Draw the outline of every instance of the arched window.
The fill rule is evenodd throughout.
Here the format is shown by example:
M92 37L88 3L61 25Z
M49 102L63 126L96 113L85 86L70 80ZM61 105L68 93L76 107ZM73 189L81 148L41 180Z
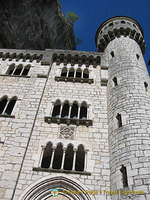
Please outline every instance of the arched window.
M76 72L76 76L77 78L81 78L82 72L80 68L78 68Z
M83 78L89 78L89 73L88 69L84 69L83 74Z
M69 106L70 108L69 103L70 102L66 101L63 106L62 112L61 115L62 118L68 118L69 112Z
M64 166L64 170L72 170L73 165L73 161L74 153L72 144L69 144L66 150L65 157Z
M80 109L80 119L87 119L87 104L84 102L83 102Z
M8 69L6 73L6 74L11 75L12 75L15 68L15 64L11 64Z
M53 167L51 168L56 169L60 169L61 167L63 152L63 146L60 142L57 146L56 150L55 151L53 163Z
M30 69L30 65L26 65L28 66L25 66L21 75L26 76L27 76L28 73Z
M53 117L59 117L60 113L60 109L61 105L59 100L57 100L54 105L52 116Z
M23 67L24 66L21 65L17 66L17 67L14 72L13 75L20 75L22 71Z
M3 112L7 103L8 99L7 96L5 96L1 98L0 103L0 114L3 114Z
M85 153L83 145L79 145L78 148L77 152L76 153L76 157L75 170L78 171L84 171L84 165L85 157Z
M67 68L65 66L62 70L61 75L62 77L66 77L67 75Z
M6 115L11 115L13 109L17 100L17 99L18 98L15 97L11 98L8 104L4 113Z
M74 68L70 68L69 72L68 77L74 77Z
M50 141L46 146L45 150L44 148L43 160L42 158L41 168L49 168L50 166L52 154L52 144Z
M78 106L77 102L74 102L71 109L71 113L70 118L77 118L78 116Z

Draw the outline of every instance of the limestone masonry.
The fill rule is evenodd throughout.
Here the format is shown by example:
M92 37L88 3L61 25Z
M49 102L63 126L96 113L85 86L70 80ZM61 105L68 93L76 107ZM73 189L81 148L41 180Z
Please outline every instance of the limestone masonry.
M143 56L145 49L145 43L142 28L136 21L128 17L113 17L102 24L97 31L95 40L98 52L86 52L66 50L56 50L48 49L44 51L7 49L0 49L0 171L0 200L6 200L118 200L150 200L150 194L150 81Z

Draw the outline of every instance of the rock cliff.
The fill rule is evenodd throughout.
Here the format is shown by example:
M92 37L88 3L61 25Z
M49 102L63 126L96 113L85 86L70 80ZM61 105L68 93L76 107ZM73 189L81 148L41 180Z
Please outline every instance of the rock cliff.
M65 19L58 3L57 0L1 0L0 3L0 48L21 49L28 49L43 50L48 48L55 49L75 49L75 38L73 32L73 24L71 24Z

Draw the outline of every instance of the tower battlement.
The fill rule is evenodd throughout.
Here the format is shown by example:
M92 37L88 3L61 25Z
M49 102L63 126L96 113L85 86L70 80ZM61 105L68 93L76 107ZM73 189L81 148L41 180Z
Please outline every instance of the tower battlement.
M99 52L104 52L105 49L110 41L114 40L116 37L118 38L122 35L126 37L128 36L132 39L133 39L138 43L141 48L142 53L144 53L146 47L144 39L144 34L142 29L138 22L131 18L122 16L118 16L109 19L103 23L101 25L98 29L96 33L95 40L96 45Z

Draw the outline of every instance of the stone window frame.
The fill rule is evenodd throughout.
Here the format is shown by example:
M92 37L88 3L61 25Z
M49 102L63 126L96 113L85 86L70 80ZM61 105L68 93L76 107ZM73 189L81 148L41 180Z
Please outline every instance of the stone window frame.
M69 173L76 174L87 175L91 175L91 173L89 172L87 172L87 163L88 151L89 151L86 147L85 149L85 145L81 144L73 144L73 142L65 144L64 144L61 142L57 142L48 141L46 144L42 145L39 153L40 154L39 157L38 163L36 167L33 167L33 171L53 172L60 173ZM76 157L79 146L83 146L84 150L84 167L83 171L78 171L75 169L76 165ZM73 157L72 165L72 169L70 170L66 170L64 169L65 163L65 158L67 149L69 145L72 145L74 154ZM61 165L60 169L55 169L53 168L55 152L57 147L60 144L62 144L62 148L63 152L62 156ZM49 166L50 167L43 168L41 167L44 154L46 147L50 142L52 146L52 152L50 161Z
M90 104L89 104L85 101L83 101L80 103L77 101L76 100L72 102L67 101L69 100L64 100L62 103L60 99L58 99L54 102L53 100L51 109L50 114L50 116L45 116L45 118L44 118L46 123L50 124L51 123L55 123L59 125L60 124L65 124L70 125L70 124L79 126L80 125L91 126L93 125L93 120L90 120L89 117L89 108ZM74 103L77 103L78 105L78 116L75 118L70 118L71 114L72 107ZM66 102L68 102L69 106L69 110L68 115L70 117L61 117L63 107ZM85 119L84 118L80 118L80 113L82 105L83 106L86 105L87 111L87 115ZM52 116L54 109L55 106L58 101L60 104L60 106L59 115L55 117Z
M68 64L64 65L63 63L63 68L62 66L60 76L55 76L55 80L59 82L60 81L71 82L76 83L74 82L86 83L90 83L88 84L94 83L94 80L90 78L90 70L84 65L83 64L80 68L78 64L76 64L73 66L72 67L70 62L69 64L68 62ZM69 76L69 73L72 69L74 73L74 76L73 77ZM81 71L81 77L76 77L78 71ZM66 76L62 76L63 70L65 69L66 71ZM85 78L84 75L85 74L87 73L88 74L88 78ZM70 64L70 65L71 66L67 65Z
M0 99L0 101L4 99L8 100L7 101L6 104L5 104L3 109L2 110L2 114L1 112L0 117L13 118L15 118L14 111L17 103L18 97L16 96L14 96L10 98L6 95L3 95ZM11 113L10 114L6 113L5 113L8 108L9 105L12 100L15 100L15 102L12 108L11 109Z
M30 78L29 77L31 76L28 75L32 66L30 65L32 64L23 64L21 63L16 65L16 63L11 63L8 67L5 73L5 76L22 77ZM20 74L14 74L17 69L18 69L21 68L21 70ZM26 70L24 69L28 69L27 74L23 75L23 72ZM9 73L11 69L12 67L12 72L10 75Z

